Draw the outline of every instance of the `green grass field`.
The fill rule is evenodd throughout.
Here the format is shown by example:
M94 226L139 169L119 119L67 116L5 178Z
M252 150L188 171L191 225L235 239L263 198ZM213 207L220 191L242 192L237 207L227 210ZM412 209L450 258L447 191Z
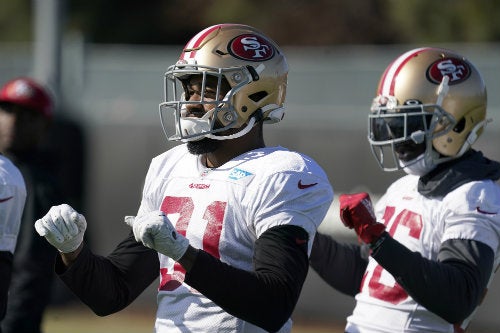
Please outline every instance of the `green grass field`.
M72 305L61 307L50 307L44 318L43 329L43 333L152 333L154 328L155 308L147 308L131 307L112 315L104 317L97 316L83 305ZM325 325L296 321L293 328L292 333L334 333L343 331L342 327L333 325Z
M82 304L72 304L61 307L50 307L44 317L43 328L43 333L152 333L154 328L155 312L154 308L135 306L133 305L126 309L118 313L104 317L97 316ZM344 324L336 322L322 323L308 321L306 317L299 319L295 319L292 333L339 333L343 332ZM500 333L500 328L484 327L479 327L478 323L473 322L467 331L471 333Z

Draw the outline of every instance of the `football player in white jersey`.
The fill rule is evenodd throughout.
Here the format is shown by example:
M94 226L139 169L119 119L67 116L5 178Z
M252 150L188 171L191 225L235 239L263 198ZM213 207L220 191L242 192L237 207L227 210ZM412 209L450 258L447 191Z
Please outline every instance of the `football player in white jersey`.
M11 280L13 264L13 256L17 241L24 207L27 193L24 179L18 168L14 165L10 159L0 153L0 324L5 316L7 307L8 291Z
M161 121L168 139L185 142L152 159L146 176L141 203L136 217L125 218L134 231L107 257L93 255L82 239L87 224L85 218L67 205L53 206L46 215L35 223L36 230L62 252L56 263L56 271L73 292L97 314L105 315L121 310L133 301L156 277L160 276L155 332L291 332L291 317L308 270L308 257L316 230L333 201L333 191L324 171L309 157L282 147L266 147L263 138L263 123L278 123L283 117L288 68L284 54L274 42L252 27L236 24L219 24L205 29L191 39L182 51L179 61L168 69L165 75L165 100L160 106Z
M362 245L338 243L329 236L317 234L311 256L311 265L331 286L346 294L355 295L356 305L353 312L347 319L346 332L464 332L472 314L480 303L500 262L500 187L497 182L500 177L500 164L487 158L471 147L486 126L487 94L482 77L472 63L454 51L436 48L418 48L404 53L392 62L382 75L369 116L369 142L376 159L385 171L403 169L407 175L392 183L373 209L367 193L343 194L339 197L341 221L348 227L354 229Z

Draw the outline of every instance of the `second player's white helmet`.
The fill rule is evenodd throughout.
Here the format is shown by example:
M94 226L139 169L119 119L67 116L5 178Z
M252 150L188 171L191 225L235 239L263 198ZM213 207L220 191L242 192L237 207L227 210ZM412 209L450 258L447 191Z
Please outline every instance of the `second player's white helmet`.
M376 159L385 171L399 170L404 165L394 150L399 145L408 143L425 146L424 155L428 163L435 165L462 156L481 134L486 123L487 92L481 75L474 65L462 56L451 50L430 47L411 50L396 58L387 68L380 79L369 117L369 130L368 139Z
M241 136L248 132L256 121L262 120L268 123L280 122L284 114L284 105L287 83L288 65L285 57L275 42L253 27L239 24L220 24L206 28L193 37L185 46L176 64L169 67L165 75L165 101L160 104L160 116L164 130L169 140L195 141L204 138L210 138L220 140L230 139ZM217 96L224 80L229 84L230 89L222 99L212 100L201 96L200 104L207 104L211 110L201 118L184 117L187 101L185 95L187 78L193 75L203 76L202 86L209 76L217 78L218 83ZM229 135L224 135L220 132L241 128L239 132Z

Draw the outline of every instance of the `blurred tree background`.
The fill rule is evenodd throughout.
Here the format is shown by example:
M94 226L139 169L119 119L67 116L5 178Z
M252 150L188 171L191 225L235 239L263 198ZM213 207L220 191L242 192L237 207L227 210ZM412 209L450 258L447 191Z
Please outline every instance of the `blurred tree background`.
M215 23L230 22L249 24L262 30L282 45L316 46L320 45L467 42L496 42L500 40L500 0L346 0L342 1L326 0L196 0L189 1L172 0L65 0L64 4L66 13L65 32L77 31L83 34L86 41L91 43L132 44L183 44L194 34L203 28ZM2 0L0 4L0 42L24 42L33 40L32 15L33 2L45 0Z

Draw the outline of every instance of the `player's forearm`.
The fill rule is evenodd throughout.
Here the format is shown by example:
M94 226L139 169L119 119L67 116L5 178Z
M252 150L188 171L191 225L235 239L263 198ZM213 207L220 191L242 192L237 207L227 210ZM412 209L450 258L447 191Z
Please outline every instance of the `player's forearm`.
M108 256L104 257L92 254L85 244L76 258L69 267L63 263L61 258L56 259L56 272L65 284L72 290L75 295L98 315L102 316L114 313L128 306L158 275L159 265L157 254L154 250L149 249L136 242L132 235L119 244L115 250Z
M102 257L94 256L87 247L83 247L78 256L69 262L63 262L70 256L60 256L56 261L56 272L62 280L75 295L93 311L100 316L104 316L118 311L127 306L128 301L127 292L125 288L121 288L117 286L119 280L115 278L116 274L112 267L106 259ZM124 289L120 292L113 292L120 289Z
M362 257L362 248L356 244L343 244L338 242L330 236L317 233L315 237L310 258L310 265L319 275L319 276L335 289L347 295L354 296L359 292L361 281L368 262L367 257Z
M307 233L302 228L294 227L302 231L290 230L295 226L284 226L279 230L268 230L258 240L255 247L254 262L255 270L251 272L235 268L224 263L203 251L199 251L195 262L192 268L186 275L185 282L205 295L230 314L269 331L278 331L289 319L299 297L301 288L306 277L308 269L307 246ZM299 245L296 244L296 238L301 239L306 238L304 242Z
M445 242L443 247L455 253L443 256L441 251L439 261L433 261L422 257L420 253L411 251L389 236L373 255L377 262L393 275L398 283L420 304L432 312L451 323L458 323L465 319L474 309L477 305L483 292L491 272L493 260L493 253L491 249L482 243L463 240L453 240ZM460 250L456 252L457 246L456 242L461 242L467 246L467 254Z
M184 255L180 258L178 262L182 265L186 272L189 272L193 266L196 260L199 250L191 246L189 246L186 251Z

